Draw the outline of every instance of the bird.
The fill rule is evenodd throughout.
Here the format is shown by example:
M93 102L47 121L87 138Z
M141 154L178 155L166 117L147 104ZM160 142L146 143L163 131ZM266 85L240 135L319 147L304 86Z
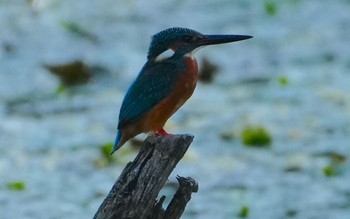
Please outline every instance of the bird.
M164 126L168 119L190 98L194 91L198 80L198 65L194 55L196 51L208 45L221 44L244 40L252 38L250 35L206 35L188 28L177 27L173 27L161 31L152 36L147 56L147 60L136 78L127 91L122 102L119 114L118 130L114 145L111 154L122 147L128 140L142 133L153 133L159 136L172 135L164 130Z

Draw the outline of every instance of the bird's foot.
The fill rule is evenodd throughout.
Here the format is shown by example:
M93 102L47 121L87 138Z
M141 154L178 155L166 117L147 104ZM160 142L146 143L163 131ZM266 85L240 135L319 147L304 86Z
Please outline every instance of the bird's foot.
M155 133L156 136L170 136L174 134L167 133L164 129L161 129L156 132Z

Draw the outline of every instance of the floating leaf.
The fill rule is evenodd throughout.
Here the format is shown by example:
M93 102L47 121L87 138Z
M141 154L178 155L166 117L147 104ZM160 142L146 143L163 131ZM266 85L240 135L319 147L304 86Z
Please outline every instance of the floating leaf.
M69 86L81 84L84 84L88 82L92 76L92 74L88 66L83 62L79 60L64 64L52 65L45 64L43 65L47 70L48 68L49 72L59 77L60 81L63 86Z
M203 82L204 83L208 83L212 82L214 77L218 72L219 67L208 59L209 58L204 57L202 60L201 67L199 74L199 81Z
M336 164L341 164L346 162L347 158L344 154L339 153L335 152L331 152L330 155L331 161Z

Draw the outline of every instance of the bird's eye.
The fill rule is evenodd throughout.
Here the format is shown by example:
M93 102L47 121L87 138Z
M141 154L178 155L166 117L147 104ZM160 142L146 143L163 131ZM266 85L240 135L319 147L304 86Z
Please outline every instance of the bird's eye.
M197 42L202 39L203 39L203 36L197 35L187 35L183 37L183 42L190 43Z
M193 42L193 36L188 35L184 37L184 41L187 42Z

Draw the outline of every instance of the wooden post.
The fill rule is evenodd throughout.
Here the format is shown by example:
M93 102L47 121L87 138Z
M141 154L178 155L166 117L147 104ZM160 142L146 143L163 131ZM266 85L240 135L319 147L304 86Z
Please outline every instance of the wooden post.
M180 217L191 197L191 192L197 192L198 188L197 182L190 178L178 177L180 186L166 210L162 209L162 204L165 198L163 195L157 203L158 193L164 185L169 176L177 164L182 158L193 140L193 136L189 135L174 135L170 136L151 136L146 139L139 153L133 162L129 162L96 213L93 219L163 219L181 218Z

